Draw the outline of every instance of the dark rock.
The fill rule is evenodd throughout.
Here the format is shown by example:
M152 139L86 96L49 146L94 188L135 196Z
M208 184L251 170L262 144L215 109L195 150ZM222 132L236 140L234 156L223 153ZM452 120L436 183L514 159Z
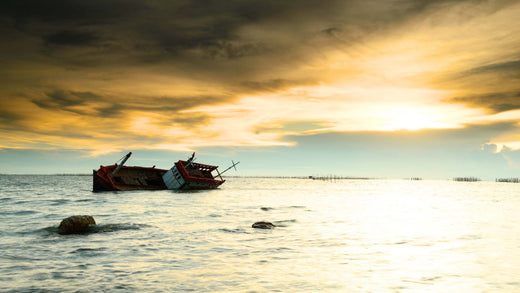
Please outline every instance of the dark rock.
M257 222L252 225L253 228L264 229L272 229L276 227L273 223L269 222L259 221L261 222Z
M261 207L260 209L264 211L268 211L274 209L270 207Z
M96 223L93 217L88 215L75 215L62 220L58 228L59 234L79 234L88 232L92 228L96 225Z

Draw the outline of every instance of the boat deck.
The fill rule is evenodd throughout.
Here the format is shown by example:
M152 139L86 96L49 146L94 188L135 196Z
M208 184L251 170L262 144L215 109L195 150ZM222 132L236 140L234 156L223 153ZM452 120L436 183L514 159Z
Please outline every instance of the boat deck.
M135 169L130 167L120 169L118 173L112 177L115 184L119 186L124 185L134 188L138 186L147 187L155 187L164 188L164 184L162 179L162 175L167 171L164 170L154 169L145 169L141 168Z

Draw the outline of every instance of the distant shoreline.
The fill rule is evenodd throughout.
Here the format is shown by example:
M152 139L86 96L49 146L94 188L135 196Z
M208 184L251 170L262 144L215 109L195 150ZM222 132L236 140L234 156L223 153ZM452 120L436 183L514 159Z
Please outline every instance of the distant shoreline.
M0 173L0 176L92 176L92 174L70 174L66 173L62 174L8 174Z
M458 182L479 182L483 181L487 182L508 183L520 183L520 178L513 177L509 178L498 178L486 180L475 177L459 177L440 179L425 179L418 177L397 178L377 177L367 177L345 176L337 176L335 175L323 176L273 176L251 175L253 176L225 176L225 178L241 178L274 179L300 179L324 181L349 180L407 180L411 181L434 180L442 180ZM56 173L58 174L10 174L0 173L0 176L61 176L65 177L80 176L92 176L92 174Z

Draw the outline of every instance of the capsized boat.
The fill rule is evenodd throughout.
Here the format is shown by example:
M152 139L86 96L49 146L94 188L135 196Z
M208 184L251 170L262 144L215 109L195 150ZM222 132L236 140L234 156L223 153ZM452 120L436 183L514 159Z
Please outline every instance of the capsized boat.
M157 190L172 189L176 190L197 189L215 189L226 181L222 177L223 173L235 167L239 162L235 163L233 162L232 166L221 172L218 171L218 166L203 164L194 162L195 158L195 153L187 160L180 160L175 163L172 168L168 170L151 167L123 166L130 157L132 153L130 152L124 157L119 165L117 163L109 166L102 166L97 170L93 170L93 191L113 191L136 190ZM212 172L216 172L215 176Z

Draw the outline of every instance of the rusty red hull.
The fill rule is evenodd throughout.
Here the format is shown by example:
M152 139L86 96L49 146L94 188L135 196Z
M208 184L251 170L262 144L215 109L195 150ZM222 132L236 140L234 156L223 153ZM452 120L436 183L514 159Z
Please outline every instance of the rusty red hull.
M212 189L216 188L225 182L217 170L218 166L207 165L180 160L169 170L150 167L122 166L115 175L113 172L118 167L116 164L108 166L102 166L97 170L93 170L93 191L115 191L138 190L153 190L176 189L188 190L189 189ZM212 170L219 174L215 177L212 174Z
M225 182L217 170L218 166L209 165L180 160L174 164L174 166L162 177L169 190L170 189L212 189L216 188ZM213 176L212 172L216 172L218 176Z
M93 170L93 191L108 191L131 190L158 190L167 189L167 188L162 179L162 175L168 170L149 167L141 167L123 166L114 176L112 173L118 165L111 165L109 166L101 166L97 171Z

